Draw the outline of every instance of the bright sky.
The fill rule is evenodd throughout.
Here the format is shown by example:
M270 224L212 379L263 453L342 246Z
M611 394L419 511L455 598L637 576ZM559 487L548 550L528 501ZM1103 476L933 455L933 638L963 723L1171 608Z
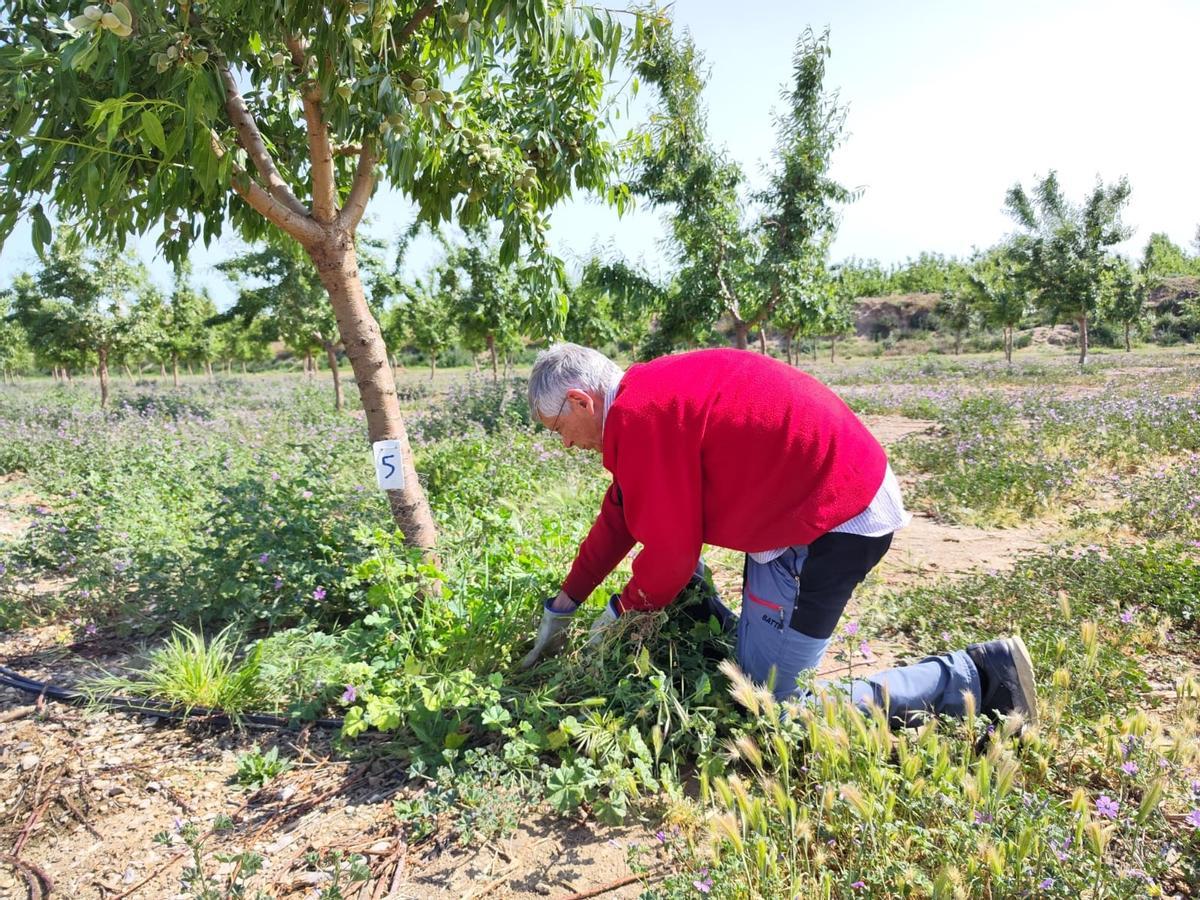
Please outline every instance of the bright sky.
M1002 205L1007 188L1056 168L1070 198L1081 199L1099 176L1109 183L1126 174L1133 189L1125 220L1137 230L1122 250L1136 255L1152 231L1164 231L1178 244L1189 246L1200 223L1200 168L1194 160L1200 141L1200 120L1195 115L1195 36L1200 33L1200 4L1192 0L1013 0L982 2L856 0L801 2L782 0L676 0L674 20L690 30L712 69L706 100L712 137L742 164L752 183L761 184L774 143L771 111L790 76L791 52L804 26L832 29L826 84L849 105L848 139L835 156L834 176L864 194L844 211L832 258L856 256L894 264L925 250L958 255L991 245L1012 229ZM554 213L551 240L558 253L575 260L594 245L610 245L661 275L671 270L662 248L663 214L641 209L622 218L596 202L578 198ZM368 210L372 233L387 238L411 219L411 210L396 195L377 194ZM208 286L220 303L231 295L211 265L239 250L233 238L207 249L199 247L194 261L197 282ZM0 254L0 285L34 263L27 224L20 226ZM153 260L153 240L144 240L139 249L161 283L169 283L169 266ZM409 262L418 271L430 263L431 248L416 247Z

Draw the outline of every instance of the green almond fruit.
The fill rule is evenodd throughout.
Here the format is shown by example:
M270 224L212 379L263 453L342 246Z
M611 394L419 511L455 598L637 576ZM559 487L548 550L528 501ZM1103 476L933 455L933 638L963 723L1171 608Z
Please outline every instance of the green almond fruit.
M84 15L80 15L72 18L66 23L69 29L79 32L80 31L89 30L95 26L95 21Z
M103 14L100 20L101 26L111 30L114 30L122 24L119 18L113 12L108 12Z
M116 28L112 29L113 33L119 37L129 37L132 33L132 27L123 24L119 24Z
M112 4L111 10L120 21L121 25L132 28L132 16L130 11L126 5L120 0L116 0Z
M191 59L193 63L198 66L202 66L207 62L209 55L207 51L203 49L198 49L192 53Z
M425 79L418 77L412 80L409 87L414 91L425 91L427 87L427 83Z
M432 102L441 102L445 100L445 93L438 89L434 89L429 91L427 95L429 100Z
M422 104L426 102L427 98L426 92L423 90L417 90L413 93L412 98L413 102L417 104Z
M98 5L89 5L84 9L84 14L90 21L97 22L103 17L103 11Z
M347 85L338 85L335 92L343 99L348 101L352 95L352 89Z

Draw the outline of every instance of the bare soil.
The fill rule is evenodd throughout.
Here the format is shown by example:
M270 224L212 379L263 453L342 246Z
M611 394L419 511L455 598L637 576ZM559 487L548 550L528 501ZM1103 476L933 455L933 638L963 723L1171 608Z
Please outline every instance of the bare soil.
M251 849L265 857L264 869L252 882L274 897L311 897L330 877L307 862L307 853L339 850L367 855L373 878L349 895L364 898L563 898L610 885L605 898L634 898L643 890L625 862L630 842L655 847L654 835L639 826L616 828L540 815L527 820L508 838L463 847L447 827L409 847L392 809L393 798L414 795L423 785L409 783L404 769L379 758L366 763L335 756L329 735L316 730L290 731L212 729L201 722L185 726L158 718L37 702L29 695L0 687L0 898L33 896L26 881L52 880L55 894L86 900L187 897L180 878L190 860L175 830L177 820L211 824L220 813L232 817L234 829L205 844L207 871L221 873L233 868L213 856ZM947 526L918 515L899 535L870 586L898 586L968 571L1009 566L1020 553L1042 547L1049 536L1036 529L976 529ZM96 641L72 647L67 627L49 626L0 636L0 660L31 678L70 684L100 664L116 667L129 657L127 648ZM295 767L256 793L239 788L234 779L237 755L255 746L277 746ZM10 478L0 485L0 541L13 538L30 523L22 508L37 500ZM886 446L932 424L896 416L870 417L868 424ZM918 648L872 640L873 662L855 664L856 672L882 669L917 654ZM726 597L740 593L740 557L718 554L712 568ZM361 742L378 756L387 752L387 739ZM844 665L831 659L823 675L837 676ZM154 842L160 832L170 837L167 846ZM856 600L846 615L857 615Z

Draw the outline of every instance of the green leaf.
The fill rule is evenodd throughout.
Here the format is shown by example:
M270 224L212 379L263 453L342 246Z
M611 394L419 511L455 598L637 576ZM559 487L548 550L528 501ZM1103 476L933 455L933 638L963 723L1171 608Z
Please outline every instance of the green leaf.
M35 250L39 257L43 257L45 247L50 245L52 238L52 229L49 221L44 212L42 205L38 203L31 209L32 227L32 238Z
M166 156L167 150L167 145L162 124L156 114L148 109L144 109L141 114L141 123L143 132L153 145Z

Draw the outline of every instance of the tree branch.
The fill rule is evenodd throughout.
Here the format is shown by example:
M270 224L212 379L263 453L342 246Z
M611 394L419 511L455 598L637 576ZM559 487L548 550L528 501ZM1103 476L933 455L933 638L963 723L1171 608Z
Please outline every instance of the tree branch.
M294 64L299 68L304 79L301 90L308 140L311 169L313 200L312 216L318 223L328 224L333 222L336 212L336 191L334 179L333 154L327 126L324 120L322 109L323 93L315 78L308 77L308 63L305 43L301 37L293 35L286 39Z
M233 168L232 188L244 201L268 220L304 245L315 243L323 236L323 229L306 214L301 214L285 206L254 180L246 170L235 162ZM227 152L214 131L210 135L213 152L220 158Z
M280 174L271 156L236 84L228 65L221 65L219 70L226 89L226 111L237 130L242 147L246 150L259 174L265 180L269 193L284 206L300 215L308 216L308 210L295 196Z
M338 224L352 233L362 218L367 204L375 185L374 168L378 159L377 152L372 141L363 141L350 193L344 206L338 217Z
M418 9L408 23L404 25L396 39L396 43L402 43L410 37L424 20L430 16L441 4L441 0L437 2L431 2L426 4Z

